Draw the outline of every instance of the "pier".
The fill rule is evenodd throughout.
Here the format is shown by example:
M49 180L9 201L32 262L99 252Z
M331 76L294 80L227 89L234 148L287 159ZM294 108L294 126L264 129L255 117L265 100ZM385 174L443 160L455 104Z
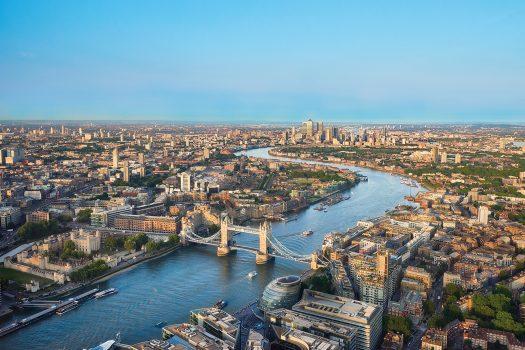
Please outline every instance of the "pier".
M56 312L58 308L67 306L75 302L80 302L89 298L100 290L97 288L91 290L74 297L70 298L67 300L58 302L50 301L47 302L39 300L34 302L28 302L21 305L27 307L37 307L40 305L42 306L52 304L51 306L46 308L46 309L36 313L19 321L15 321L15 322L1 329L0 330L0 337L4 336L24 327L33 323L43 318L51 316Z

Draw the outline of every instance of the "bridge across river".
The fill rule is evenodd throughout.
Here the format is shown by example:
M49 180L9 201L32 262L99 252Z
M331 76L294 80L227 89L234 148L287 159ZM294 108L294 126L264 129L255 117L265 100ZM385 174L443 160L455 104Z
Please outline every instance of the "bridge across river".
M221 218L221 227L219 231L208 237L203 237L195 233L193 228L190 226L183 228L181 235L181 240L182 244L192 243L217 246L217 256L225 256L231 253L232 250L242 250L256 254L256 264L264 264L277 257L298 262L310 264L311 269L316 269L322 266L326 266L327 261L322 256L316 252L306 255L300 254L292 251L285 246L272 235L272 231L271 224L267 221L262 222L258 229L253 227L236 225L232 224L232 221L228 215L223 214ZM254 247L239 245L233 240L233 236L241 233L254 235L259 238L259 247Z

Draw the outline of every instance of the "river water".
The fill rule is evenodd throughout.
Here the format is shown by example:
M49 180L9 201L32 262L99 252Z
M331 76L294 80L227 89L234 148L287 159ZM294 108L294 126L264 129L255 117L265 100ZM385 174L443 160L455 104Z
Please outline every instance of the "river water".
M119 293L99 300L89 300L76 309L62 316L52 316L0 339L0 349L81 349L94 346L113 337L120 331L122 343L131 343L161 337L161 330L153 325L159 322L178 323L188 321L190 310L211 305L219 299L228 300L226 311L232 312L258 298L266 284L276 277L288 274L299 274L306 269L306 265L278 258L267 265L256 265L254 255L248 252L240 251L227 257L217 257L212 247L193 246L180 249L163 257L142 263L112 276L99 284L100 288L118 287ZM343 231L355 225L358 220L379 216L396 205L404 202L403 198L415 190L400 183L398 176L363 168L335 165L341 168L352 169L368 177L368 182L362 182L347 192L352 198L329 207L327 213L316 211L312 207L300 213L295 221L272 223L273 235L293 251L304 254L319 248L325 233L336 230ZM276 159L268 154L268 147L239 153L250 156ZM235 241L256 246L255 237L245 237L238 235ZM301 231L312 229L315 233L308 237L300 236ZM258 275L251 281L246 276L251 271L257 271Z

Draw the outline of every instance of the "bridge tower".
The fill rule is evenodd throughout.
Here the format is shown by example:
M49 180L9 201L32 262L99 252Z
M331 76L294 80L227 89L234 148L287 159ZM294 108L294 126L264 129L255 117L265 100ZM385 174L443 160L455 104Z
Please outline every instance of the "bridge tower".
M268 242L272 237L272 230L271 225L268 221L264 221L260 226L259 233L259 249L256 254L256 264L264 264L273 259L273 257L269 253L269 246Z
M313 270L317 270L319 267L318 258L318 254L317 252L313 252L311 255L310 268Z
M222 215L221 219L220 238L220 243L217 249L217 255L219 256L223 256L227 255L231 252L230 245L230 238L231 240L229 229L229 225L231 224L231 220L228 215Z

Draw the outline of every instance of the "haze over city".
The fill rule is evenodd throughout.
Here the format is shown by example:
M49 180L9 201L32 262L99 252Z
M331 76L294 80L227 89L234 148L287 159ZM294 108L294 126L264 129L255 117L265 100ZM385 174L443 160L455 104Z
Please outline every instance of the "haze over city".
M379 122L522 122L525 118L525 3L521 1L445 1L435 2L277 1L252 2L240 1L212 2L190 1L0 1L0 119L152 120L218 122L299 121L306 116L334 121Z

